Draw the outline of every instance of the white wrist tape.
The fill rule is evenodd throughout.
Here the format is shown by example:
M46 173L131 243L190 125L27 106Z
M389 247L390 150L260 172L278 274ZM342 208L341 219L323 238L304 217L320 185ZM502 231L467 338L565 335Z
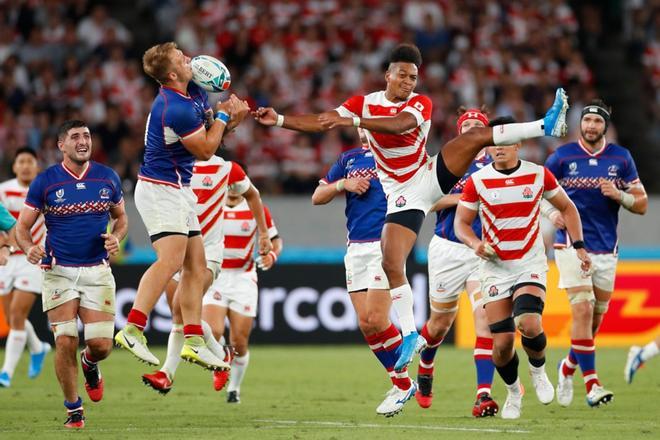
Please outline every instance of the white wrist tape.
M276 124L274 124L278 127L282 127L284 123L284 116L280 114L277 115Z
M342 192L345 188L345 179L339 179L341 180L337 181L335 187L337 192Z
M353 119L353 126L355 127L359 127L361 122L361 121L360 117L355 116L351 119Z
M620 190L620 201L622 206L627 209L630 210L633 206L635 202L635 197L634 195L629 193L622 190Z

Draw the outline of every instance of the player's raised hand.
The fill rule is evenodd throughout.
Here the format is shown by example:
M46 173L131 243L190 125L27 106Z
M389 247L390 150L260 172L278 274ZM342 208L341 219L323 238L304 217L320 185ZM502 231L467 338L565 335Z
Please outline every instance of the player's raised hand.
M250 111L250 108L247 101L239 99L236 95L232 94L229 100L231 103L230 115L232 120L237 121L235 122L240 123Z
M272 244L270 238L265 234L259 234L259 255L264 256L270 253L272 249Z
M607 197L614 200L619 201L621 198L621 194L619 189L617 188L612 180L601 178L599 182L600 189L602 194Z
M369 190L370 184L369 179L361 178L347 178L344 183L344 187L345 191L351 192L356 194L361 195L365 193Z
M319 115L318 120L324 129L331 129L342 126L347 127L353 126L353 119L339 116L336 112L327 112Z
M104 240L104 246L105 248L111 256L118 254L120 247L119 239L115 236L111 234L105 233L100 235Z
M252 112L252 114L257 121L262 124L268 126L272 126L276 125L278 113L271 107L265 108L260 106L257 110Z
M549 215L549 219L555 228L560 229L565 229L566 227L565 221L561 212L557 210L558 211L554 211Z
M225 113L229 115L231 115L231 111L234 105L231 99L227 99L226 101L222 102L218 101L216 105L216 112L220 111Z
M581 262L581 270L586 274L591 274L592 264L591 258L587 252L584 248L581 248L576 250L577 256L578 258Z
M42 259L46 254L44 248L40 245L34 245L29 248L26 256L28 261L32 264L39 264Z

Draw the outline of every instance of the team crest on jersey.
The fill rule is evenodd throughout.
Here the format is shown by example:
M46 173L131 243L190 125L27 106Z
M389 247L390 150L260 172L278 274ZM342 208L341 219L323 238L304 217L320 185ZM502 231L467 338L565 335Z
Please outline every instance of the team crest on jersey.
M488 293L490 297L494 297L498 295L500 293L495 285L492 285L489 289Z
M243 221L241 224L241 231L245 232L249 231L250 227L250 225L248 221Z
M569 165L569 170L568 174L571 175L577 175L578 173L577 168L578 166L576 162L571 162Z
M525 187L523 191L523 198L526 199L531 199L533 196L533 192L531 188L529 187Z
M399 208L403 207L405 206L407 202L404 196L399 196L395 202L395 206Z
M102 188L99 192L99 197L102 199L106 199L106 200L110 198L110 193L109 189L105 188Z
M63 196L64 196L64 189L62 188L56 191L56 198L54 201L57 203L61 203L65 200Z
M616 165L610 165L608 168L608 175L611 176L615 176L615 178L618 174L618 166Z
M206 175L202 181L202 186L207 187L211 187L213 183L213 181L211 177Z
M352 166L355 160L356 159L352 158L347 161L346 167L348 167Z

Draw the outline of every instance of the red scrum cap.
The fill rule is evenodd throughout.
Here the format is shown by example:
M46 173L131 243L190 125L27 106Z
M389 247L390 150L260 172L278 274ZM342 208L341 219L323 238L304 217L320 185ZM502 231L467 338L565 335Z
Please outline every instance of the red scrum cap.
M480 121L485 125L483 126L488 126L489 120L487 116L479 109L475 108L471 108L466 110L457 120L457 131L460 136L461 132L461 127L463 123L467 120L471 119L475 119Z

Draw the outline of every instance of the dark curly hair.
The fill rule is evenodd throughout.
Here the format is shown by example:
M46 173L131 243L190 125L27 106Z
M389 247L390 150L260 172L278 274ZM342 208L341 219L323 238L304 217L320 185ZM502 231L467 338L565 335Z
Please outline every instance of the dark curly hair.
M414 64L418 69L422 63L422 56L420 50L416 46L412 44L405 43L397 46L391 51L389 58L389 63L395 63L399 62L410 63Z

